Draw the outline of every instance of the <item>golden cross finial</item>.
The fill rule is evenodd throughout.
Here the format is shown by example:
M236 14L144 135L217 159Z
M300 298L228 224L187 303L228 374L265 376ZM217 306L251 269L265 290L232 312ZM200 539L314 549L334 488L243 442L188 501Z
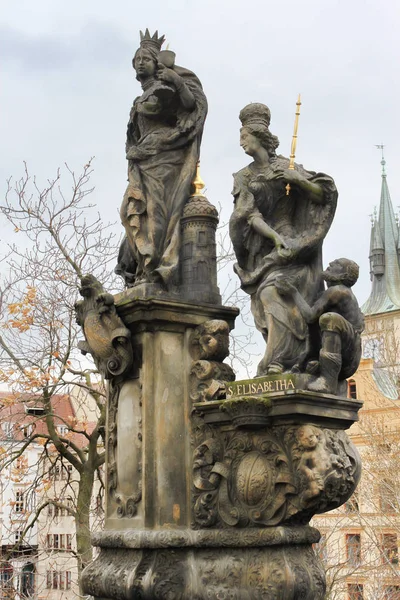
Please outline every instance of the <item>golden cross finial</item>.
M197 162L197 163L195 179L193 180L192 184L194 188L194 192L190 195L193 197L194 196L199 196L204 197L204 195L202 192L205 186L205 184L200 175L200 161Z

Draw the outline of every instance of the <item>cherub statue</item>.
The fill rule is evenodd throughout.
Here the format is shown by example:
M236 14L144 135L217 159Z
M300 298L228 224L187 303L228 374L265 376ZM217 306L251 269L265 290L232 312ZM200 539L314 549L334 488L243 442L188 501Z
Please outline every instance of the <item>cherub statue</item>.
M290 281L282 279L275 280L275 287L281 295L291 297L306 321L309 325L318 322L320 332L319 367L319 377L308 384L308 390L336 394L339 380L343 380L351 376L358 367L361 356L361 334L364 328L364 319L356 298L351 289L358 279L359 267L355 262L345 258L340 258L330 263L328 267L322 274L328 288L322 293L313 306L309 306L305 299ZM309 356L313 353L311 348Z
M304 504L308 504L313 499L320 495L324 488L325 479L332 469L332 463L330 455L327 451L322 442L320 432L317 428L311 425L302 425L297 431L297 440L302 452L301 458L298 467L299 472L302 474L306 486L302 493L302 499Z

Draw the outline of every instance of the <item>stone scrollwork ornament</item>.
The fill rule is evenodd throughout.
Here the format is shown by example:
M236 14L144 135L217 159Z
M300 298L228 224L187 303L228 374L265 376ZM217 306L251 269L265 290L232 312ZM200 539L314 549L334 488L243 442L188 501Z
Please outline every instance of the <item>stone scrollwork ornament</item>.
M113 296L105 291L101 283L92 275L85 275L81 280L80 294L84 299L75 304L76 318L77 323L82 327L86 341L79 342L78 347L83 354L91 354L98 369L105 379L110 379L125 374L131 366L133 361L133 356L130 333L117 314Z
M312 425L278 426L262 432L240 431L205 440L194 452L193 475L194 490L193 511L194 525L198 527L248 527L275 526L287 523L304 524L314 515L340 506L354 491L360 476L360 459L355 448L349 442L344 432L318 428Z

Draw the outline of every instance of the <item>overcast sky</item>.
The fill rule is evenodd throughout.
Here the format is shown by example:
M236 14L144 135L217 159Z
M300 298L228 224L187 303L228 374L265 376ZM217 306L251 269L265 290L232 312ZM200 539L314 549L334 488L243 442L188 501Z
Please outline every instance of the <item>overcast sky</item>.
M0 17L1 95L1 145L0 178L3 191L7 177L21 175L24 159L43 184L65 161L76 171L95 155L94 200L105 220L116 220L126 182L125 137L126 125L132 101L141 92L130 63L139 43L139 29L160 30L177 55L176 63L193 70L200 78L210 104L202 145L202 176L206 183L209 201L224 206L224 219L229 218L232 205L232 173L251 162L239 146L239 110L249 102L265 102L272 111L271 131L280 137L280 153L289 155L297 93L303 94L296 159L308 169L325 172L334 177L339 191L338 212L324 245L324 264L342 255L357 261L361 266L360 280L355 289L361 303L370 291L368 256L371 212L379 202L381 179L380 155L374 144L384 143L389 186L395 211L400 200L399 108L400 104L399 53L400 2L373 0L206 0L106 0L21 0L12 3L3 0Z

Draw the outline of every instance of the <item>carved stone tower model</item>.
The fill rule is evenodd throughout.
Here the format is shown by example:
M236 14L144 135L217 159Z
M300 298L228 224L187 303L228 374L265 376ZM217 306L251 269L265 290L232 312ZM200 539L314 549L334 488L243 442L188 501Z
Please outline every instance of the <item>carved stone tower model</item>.
M235 269L244 290L250 295L255 322L267 341L266 351L255 378L237 382L231 366L223 361L229 356L229 334L239 310L222 305L217 285L215 240L218 212L201 193L203 185L196 170L207 102L195 73L175 64L175 52L160 49L165 38L146 30L132 62L143 91L132 106L127 133L128 186L120 210L126 233L117 268L129 288L113 297L90 275L83 278L77 316L85 337L81 350L92 354L100 373L110 382L107 403L106 515L104 530L92 536L99 555L82 573L83 589L96 600L262 600L323 600L326 576L313 547L321 535L308 524L312 516L337 507L350 497L360 477L360 457L344 432L356 419L362 402L343 396L345 380L357 367L362 316L350 288L358 276L358 266L348 259L337 259L322 273L321 246L335 213L337 194L332 178L309 171L275 154L279 140L269 132L270 110L263 104L251 104L241 111L241 146L255 161L234 175L235 202L229 229L237 258ZM332 292L337 300L336 312L330 305ZM323 278L330 286L323 291Z
M181 289L184 297L191 301L208 302L219 304L221 300L217 283L216 256L216 230L219 220L217 210L201 192L204 184L200 177L199 169L197 169L194 185L195 189L184 208L181 223L182 231L181 264L182 273L181 278Z

